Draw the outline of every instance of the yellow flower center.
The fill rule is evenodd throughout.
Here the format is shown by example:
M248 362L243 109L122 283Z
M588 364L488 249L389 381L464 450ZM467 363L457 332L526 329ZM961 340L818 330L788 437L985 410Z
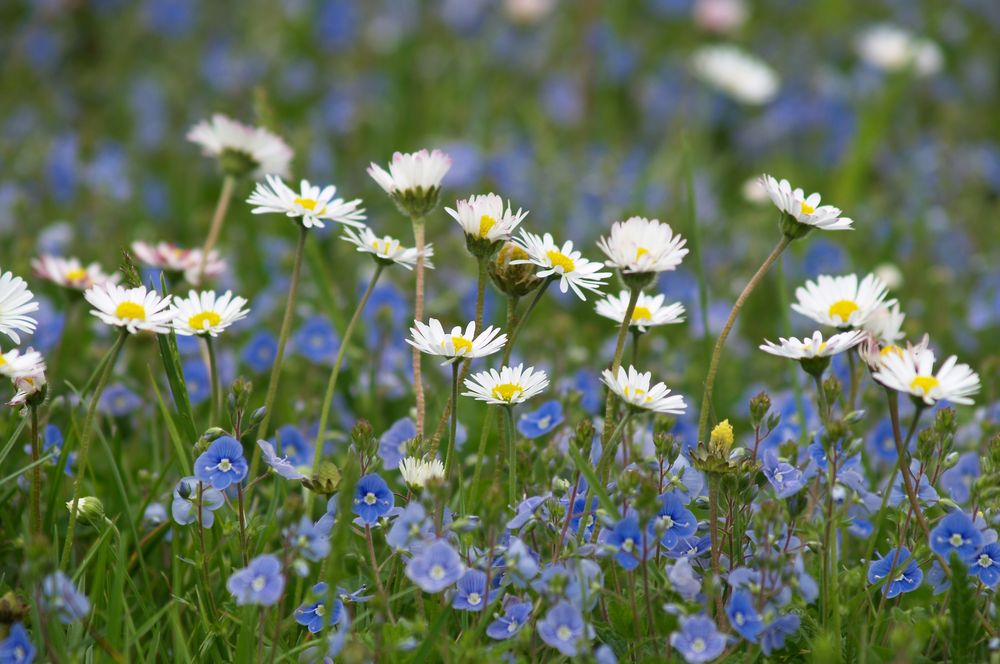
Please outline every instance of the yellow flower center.
M461 336L453 335L451 339L456 354L461 354L472 350L472 342Z
M310 198L305 198L297 197L293 199L295 203L311 211L315 211L318 204L317 200Z
M87 276L87 271L81 268L77 268L68 271L65 275L66 280L70 282L76 282L84 280Z
M904 356L901 348L897 345L893 344L889 344L880 350L880 356L884 357L890 353L893 353L900 357Z
M651 311L647 307L641 306L636 306L634 309L631 321L633 322L652 319Z
M146 316L145 308L141 304L133 302L127 301L121 303L116 307L115 314L117 318L126 319L145 320Z
M815 212L815 208L804 201L802 201L801 206L801 214L811 215Z
M637 248L636 256L636 260L640 259L643 255L645 255L649 254L649 252L646 248L642 247Z
M203 330L208 329L217 325L221 322L221 317L218 313L211 311L205 311L197 314L189 318L189 326L196 330Z
M575 268L574 262L567 255L555 250L549 250L546 255L553 267L561 268L563 274L573 272Z
M496 223L496 219L488 215L482 215L480 220L479 235L481 238L485 238L489 232Z
M5 358L1 353L0 356L0 366L3 366L7 364L7 360Z
M845 323L848 321L852 313L859 310L860 308L854 301L848 300L839 300L830 306L829 311L829 315L831 318L838 317Z
M940 384L937 378L933 376L917 376L911 381L910 388L913 390L918 390L925 395L931 393L929 392L940 385Z
M501 400L509 402L517 395L523 392L523 389L518 385L510 383L497 384L492 389L492 394L495 399Z

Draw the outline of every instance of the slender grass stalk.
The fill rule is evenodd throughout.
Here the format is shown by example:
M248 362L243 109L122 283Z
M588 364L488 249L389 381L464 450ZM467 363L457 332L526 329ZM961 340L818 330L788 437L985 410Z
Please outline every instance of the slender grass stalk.
M524 313L518 319L516 324L513 328L509 330L507 343L505 347L502 361L502 365L506 365L509 361L515 342L519 333L529 316L536 307L547 289L554 279L550 276L538 288L535 296L530 302Z
M122 328L118 337L108 352L103 362L103 367L92 395L80 436L80 446L78 451L76 477L74 483L73 499L70 508L70 516L65 537L60 564L60 569L66 569L69 564L76 524L78 519L78 504L82 491L82 485L86 475L90 444L94 429L99 400L104 390L129 333L126 329Z
M209 426L217 426L221 411L222 398L221 383L219 372L216 352L212 337L209 335L204 335L209 361L211 392L210 419Z
M208 235L202 249L202 255L197 274L197 279L199 284L203 281L205 269L206 269L209 255L219 238L233 191L236 179L231 175L225 175L222 187L211 222Z
M42 533L40 502L41 480L41 466L38 462L40 455L39 424L37 404L29 404L29 409L31 424L31 450L33 466L31 484L31 505L30 510L32 531L36 536Z
M460 364L457 360L452 363L452 385L450 402L451 406L450 430L445 457L445 481L450 484L454 462L457 426L457 402ZM461 494L461 481L459 489Z
M423 218L415 216L411 218L417 256L415 268L414 320L423 321L424 314L425 268L425 231ZM412 366L416 406L416 430L418 438L423 436L425 415L425 399L422 382L421 369L422 354L415 346L412 350Z
M517 506L517 501L516 497L517 493L516 487L517 475L517 457L515 445L515 425L512 406L503 406L506 417L506 429L508 460L508 496L510 506Z
M249 565L249 553L247 544L245 507L243 481L237 483L238 507L238 514L240 533L240 545L244 568Z

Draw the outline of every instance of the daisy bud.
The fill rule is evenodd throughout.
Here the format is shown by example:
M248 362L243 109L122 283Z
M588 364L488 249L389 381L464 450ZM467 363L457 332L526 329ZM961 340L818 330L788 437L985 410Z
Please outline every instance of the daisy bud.
M77 505L77 514L79 519L93 525L103 520L105 516L105 512L102 502L96 497L89 496L79 498ZM73 509L73 500L66 502L67 509L72 513Z
M542 284L543 280L535 276L537 269L534 265L527 263L510 264L514 261L526 261L529 257L526 251L514 242L505 242L488 265L488 272L495 286L506 295L513 297L521 297L530 293Z
M715 426L711 432L709 443L709 452L717 458L726 458L730 451L734 442L734 429L727 418Z

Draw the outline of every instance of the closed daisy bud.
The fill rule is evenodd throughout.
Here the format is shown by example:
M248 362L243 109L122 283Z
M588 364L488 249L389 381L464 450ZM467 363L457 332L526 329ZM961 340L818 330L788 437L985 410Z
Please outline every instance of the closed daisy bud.
M520 246L514 242L505 242L488 265L488 272L495 286L506 295L512 297L522 297L532 292L542 284L543 280L536 276L536 267L529 263L521 262L529 259L528 253Z
M76 509L80 520L88 523L95 524L101 522L105 516L104 506L98 498L90 496L78 498ZM72 513L73 509L73 500L66 502L67 509Z
M715 426L711 432L709 443L709 450L712 455L718 458L726 458L728 455L734 443L734 429L727 418Z

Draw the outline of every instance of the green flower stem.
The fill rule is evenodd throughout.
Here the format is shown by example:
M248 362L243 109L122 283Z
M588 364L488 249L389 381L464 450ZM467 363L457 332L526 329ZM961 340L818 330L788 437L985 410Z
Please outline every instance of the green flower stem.
M308 230L305 226L300 225L289 289L283 318L279 335L277 351L270 375L264 406L265 412L257 434L257 438L266 440L270 421L273 413L273 407L277 392L286 344L290 335L300 278L305 244ZM255 446L249 477L255 477L260 459L260 448Z
M613 376L616 376L620 367L626 339L628 331L641 290L633 287L630 291L630 298L618 333L615 351L610 370ZM616 395L609 388L606 400L604 421L605 425L602 430L602 462L607 456L611 434L611 429L607 424L613 420ZM599 473L599 477L603 479L603 475Z
M721 570L720 555L721 545L719 535L718 505L719 501L719 475L714 472L707 472L706 477L708 488L709 519L711 550L711 566L713 574L713 578L710 584L710 595L714 600L716 620L719 624L723 623L724 614L723 601L723 589L721 585Z
M519 333L526 321L541 299L550 284L554 281L554 277L549 277L539 286L535 296L530 302L524 313L517 321L516 325L512 328L508 330L508 339L504 351L502 362L502 366L508 363L516 340ZM510 310L508 310L508 323L511 319ZM513 305L516 306L516 300Z
M512 406L508 405L503 407L506 417L506 429L508 460L508 494L509 504L515 508L517 504L517 491L516 487L517 475L517 458L515 446L515 425Z
M239 513L238 513L240 533L240 542L244 568L249 565L249 553L247 545L246 528L246 516L244 494L243 481L237 483L238 507Z
M909 467L909 435L905 445L902 440L900 434L898 407L898 402L896 398L890 398L890 418L892 423L895 443L905 490L912 509L925 536L930 540L930 530L926 518L921 510ZM915 405L914 423L919 417L923 409L922 404ZM943 569L948 570L947 564L942 564ZM915 423L913 429L917 428Z
M456 430L457 432L457 400L460 364L457 360L452 363L452 386L450 403L451 407L450 429L447 449L445 455L445 481L450 483L452 476L452 470L454 465ZM461 488L461 480L459 483Z
M201 284L203 280L209 254L218 241L232 195L236 179L231 175L225 175L223 184L211 222L209 233L203 246L201 260L197 274L197 283Z
M424 218L415 216L411 218L417 256L417 261L415 267L415 282L414 319L423 322L424 314L425 238ZM422 437L424 432L425 402L421 373L422 352L414 346L412 350L412 366L416 406L416 431L418 437Z
M204 514L204 484L198 481L198 500L197 505L198 527L198 533L202 556L202 571L203 581L205 585L205 592L209 599L209 603L213 611L216 612L214 595L211 591L208 555L208 549L205 539Z
M216 351L211 335L204 335L208 355L211 385L211 397L210 416L209 427L217 426L221 411L222 398L221 387L221 383L219 374Z
M340 345L326 388L321 408L320 417L314 448L313 469L318 469L326 437L329 415L341 367L357 323L375 287L384 268L384 264L378 263L364 293L355 310L342 337Z
M836 540L833 524L834 503L833 493L836 476L836 454L834 450L826 450L828 467L827 484L827 493L825 499L825 518L822 557L822 581L824 626L829 627L831 620L833 624L832 633L837 640L841 639L839 607ZM813 374L816 389L818 410L824 427L828 426L831 413L823 385L821 372Z
M614 447L635 414L632 408L628 408L624 416L618 423L606 442L602 441L602 449L597 468L597 475L600 479L614 458ZM605 423L611 421L606 419Z
M73 499L70 508L70 516L63 547L60 568L67 569L69 564L75 529L78 518L78 504L82 491L82 485L87 473L87 468L89 449L95 423L99 400L106 386L125 341L129 334L127 330L122 328L118 337L106 355L105 359L102 363L103 367L92 395L80 436L80 444L78 454L76 475L74 483Z
M31 451L33 464L31 486L31 506L30 510L32 527L32 532L37 535L41 534L42 530L40 504L41 476L41 466L38 462L40 455L39 425L37 405L31 403L29 407L31 424Z

